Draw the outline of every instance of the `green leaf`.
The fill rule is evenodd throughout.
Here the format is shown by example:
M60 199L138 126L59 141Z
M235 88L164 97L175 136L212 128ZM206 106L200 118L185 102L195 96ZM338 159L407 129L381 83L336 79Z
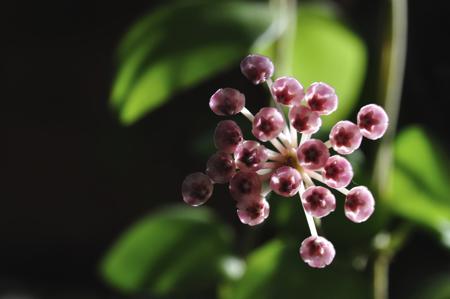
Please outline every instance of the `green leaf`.
M352 110L357 101L365 77L367 56L365 46L359 37L345 26L331 10L320 9L316 7L300 8L298 23L296 45L295 51L296 57L293 68L294 74L303 84L307 85L319 81L325 82L334 87L339 97L339 103L338 110L323 119L324 126L330 127L340 120L346 117Z
M368 286L364 280L362 273L358 273L349 266L350 263L338 261L334 261L329 267L322 269L313 269L308 266L301 260L298 252L300 243L296 244L286 243L281 240L275 240L270 242L253 252L247 259L247 269L242 279L223 290L222 299L244 299L251 298L266 299L281 298L285 299L296 298L341 298L356 299L369 297ZM326 287L323 286L326 281Z
M390 177L390 194L386 202L391 209L398 214L414 222L424 226L437 232L441 235L442 240L446 245L450 246L450 193L448 172L446 170L447 161L440 156L440 151L433 143L424 130L419 127L411 127L402 132L397 139L395 146L395 164Z
M335 8L322 5L300 5L298 17L292 69L294 76L306 87L315 82L321 81L329 84L334 87L339 97L339 103L338 110L330 115L322 118L324 127L330 127L340 120L349 115L356 103L365 77L367 58L365 46L361 39L339 20Z
M450 275L447 274L440 277L433 277L429 284L414 296L414 299L446 299L450 298Z
M211 286L219 277L221 259L228 254L231 241L230 231L216 220L213 214L205 208L198 208L178 207L165 210L149 216L133 226L121 237L104 258L101 269L104 279L113 286L127 293L149 291L154 294L164 295L201 289Z
M118 58L119 68L114 82L111 99L113 105L119 112L120 120L125 124L131 124L161 105L176 93L181 91L208 78L230 66L238 63L243 56L247 55L250 48L258 36L265 31L272 21L272 17L268 5L263 3L235 2L226 1L222 2L197 1L193 3L176 3L159 9L140 20L123 39L118 50Z

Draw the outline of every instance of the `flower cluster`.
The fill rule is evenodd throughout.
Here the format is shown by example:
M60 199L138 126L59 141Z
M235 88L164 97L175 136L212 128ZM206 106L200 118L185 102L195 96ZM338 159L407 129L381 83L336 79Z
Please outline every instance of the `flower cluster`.
M352 165L342 155L352 154L360 145L363 137L374 140L382 137L388 127L388 116L380 106L373 104L362 107L358 113L356 124L346 120L337 122L329 133L329 140L325 142L310 137L322 126L321 116L330 114L337 109L339 99L331 86L321 82L314 83L306 89L293 77L281 77L272 82L271 78L274 71L273 63L266 57L258 55L249 55L241 63L241 70L244 76L255 84L266 83L274 101L274 107L264 107L254 115L245 107L245 95L233 88L221 88L211 96L209 104L214 113L221 116L230 116L241 113L252 122L252 134L261 142L269 142L272 146L272 150L256 141L244 140L242 132L238 125L232 120L220 121L214 133L214 142L218 151L207 161L206 174L199 172L188 175L182 185L183 200L189 205L196 206L202 205L211 197L214 183L221 184L228 183L231 196L236 202L237 214L241 222L253 226L261 223L268 217L270 209L267 197L271 191L285 197L299 195L311 234L300 246L300 256L310 267L321 268L330 264L335 257L335 249L331 242L317 234L314 218L322 218L334 211L336 207L335 197L329 189L315 185L314 180L342 193L346 196L344 207L346 217L353 222L359 223L367 220L374 211L374 199L370 191L364 186L358 186L350 189L346 189L353 177ZM283 106L290 111L286 117ZM330 155L330 149L337 153Z

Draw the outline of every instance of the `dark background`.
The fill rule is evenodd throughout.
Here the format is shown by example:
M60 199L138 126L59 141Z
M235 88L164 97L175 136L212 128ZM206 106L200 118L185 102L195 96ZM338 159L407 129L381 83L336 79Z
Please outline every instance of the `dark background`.
M203 105L195 106L183 96L207 97L217 82L234 80L237 69L214 78L210 86L205 84L177 98L170 104L131 127L122 127L107 102L115 69L114 50L121 37L137 18L159 5L153 1L90 2L61 0L48 2L16 1L2 5L0 14L1 30L1 69L2 135L6 152L1 167L2 174L0 216L0 296L8 294L28 295L32 298L120 298L103 284L97 272L97 266L102 255L120 233L136 220L161 204L180 201L179 189L173 188L186 174L200 165L201 161L189 161L188 143L195 130L205 124L190 124L187 110L208 108ZM450 76L448 14L442 1L410 1L408 54L399 127L418 122L423 125L449 149L447 117L448 87ZM444 269L448 263L448 252L424 233L416 233L406 248L393 263L391 285L392 299L408 294L408 284L426 281L429 274ZM373 55L378 41L371 36L380 23L379 1L338 1L353 26L366 41ZM419 271L410 271L412 263ZM371 61L369 67L376 68Z

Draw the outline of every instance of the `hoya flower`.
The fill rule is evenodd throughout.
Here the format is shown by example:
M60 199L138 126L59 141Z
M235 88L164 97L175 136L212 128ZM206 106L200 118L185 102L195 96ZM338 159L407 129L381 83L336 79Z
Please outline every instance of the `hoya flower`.
M265 198L261 197L257 197L250 200L240 201L237 206L237 214L239 218L242 223L247 224L251 226L257 225L263 222L269 215L269 211L270 207L268 203Z
M349 121L340 121L335 124L331 131L329 136L331 145L335 151L341 154L346 155L351 153L356 150L360 146L362 139L362 135L358 126L353 123Z
M243 59L240 65L241 71L245 77L251 81L254 85L260 84L265 82L272 77L274 70L274 66L271 60L267 57L259 55L249 55Z
M298 161L301 166L306 169L313 170L319 169L325 166L329 159L329 152L327 147L322 141L315 139L311 139L306 141L299 146L297 150L297 155Z
M304 191L301 196L303 206L306 212L317 218L321 218L326 216L335 210L336 205L334 196L329 189L319 186L311 186Z
M316 133L320 128L321 124L322 124L320 116L317 112L312 111L309 107L301 105L290 108L289 117L291 124L299 133L310 134Z
M362 186L358 186L351 189L348 193L346 197L345 204L345 214L347 218L356 223L364 222L370 217L374 210L375 201L370 191L366 187Z
M305 262L310 266L314 268L323 268L330 264L333 260L335 255L335 250L333 244L326 239L320 236L310 236L302 242L300 249L300 255Z
M275 170L271 176L270 181L270 188L276 193L283 196L287 197L294 196L298 191L302 182L300 173L295 169L289 166L281 166Z
M237 147L234 153L235 160L240 170L247 171L256 171L263 168L265 163L268 159L268 155L265 147L257 142L255 141L242 141Z
M266 84L272 96L274 103L273 107L264 107L254 115L245 106L245 95L234 88L221 88L211 96L209 104L213 112L220 116L233 116L240 113L251 122L252 133L257 140L245 140L241 130L233 120L224 120L219 122L214 133L214 143L218 151L211 156L206 165L205 173L198 172L188 175L182 185L182 193L184 201L191 206L199 206L208 201L212 195L214 184L227 184L231 195L235 202L237 215L242 223L252 226L263 223L270 213L269 196L272 191L280 196L287 197L298 196L300 205L305 215L310 234L301 244L299 251L301 257L310 267L323 268L332 262L336 252L332 243L317 233L314 218L323 218L336 210L336 199L332 190L345 194L344 215L351 221L357 223L366 221L374 211L375 201L369 189L363 186L353 186L349 189L353 176L353 170L350 163L344 156L350 154L359 148L363 138L374 139L381 138L388 126L388 116L381 106L373 104L367 105L360 109L356 121L342 120L335 124L329 133L329 140L320 140L312 137L322 126L321 116L330 114L336 110L338 105L338 98L333 87L323 82L312 83L306 90L294 77L281 77L272 82L274 67L269 58L258 55L249 55L241 61L241 70L245 77L255 84ZM289 110L286 116L282 106ZM317 186L317 182L325 186Z
M289 77L281 77L274 81L271 87L271 91L275 101L281 104L290 106L291 105L298 105L304 96L304 91L303 87L295 78Z

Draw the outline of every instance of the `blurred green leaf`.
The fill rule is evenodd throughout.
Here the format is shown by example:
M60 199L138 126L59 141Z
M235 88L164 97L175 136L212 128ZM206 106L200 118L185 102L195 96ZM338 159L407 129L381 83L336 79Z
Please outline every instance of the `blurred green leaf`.
M330 115L322 118L324 126L329 127L349 115L357 101L365 77L367 56L365 47L361 39L340 21L334 9L318 6L300 7L298 19L297 37L295 48L295 58L293 68L294 74L305 86L317 81L326 82L334 87L339 97L339 103L338 110Z
M159 9L146 16L136 24L124 38L119 47L118 56L119 67L113 87L111 100L113 105L119 112L120 120L125 124L130 124L136 121L168 100L172 95L217 73L234 64L238 65L239 59L248 54L250 48L258 36L265 31L272 21L272 17L268 5L264 3L246 2L228 2L197 1L193 3L177 3Z
M367 60L367 55L365 46L361 39L340 20L335 6L308 4L310 5L300 5L298 17L292 69L292 75L298 79L306 88L313 82L325 82L334 87L339 97L339 103L338 110L330 115L322 118L324 127L330 127L338 121L348 116L356 104L365 76ZM273 56L269 49L267 55ZM288 74L276 74L280 76Z
M136 224L118 240L103 260L101 270L106 282L127 293L147 291L156 294L163 295L191 291L205 288L216 282L219 277L221 259L228 254L231 241L230 230L218 221L210 211L204 208L176 207L153 214Z
M254 251L247 259L247 269L242 279L227 288L223 288L222 299L244 299L251 298L266 299L281 298L285 299L296 298L343 298L352 299L367 298L369 289L367 284L364 280L362 273L358 273L350 267L350 263L335 261L329 267L322 269L312 269L301 260L298 251L298 245L286 243L281 240L274 240Z
M395 164L390 177L390 193L387 203L392 210L402 216L414 222L425 226L440 233L443 241L447 246L450 246L450 193L448 172L446 171L448 163L441 155L438 147L434 146L431 140L422 128L418 127L412 127L403 131L397 139L395 146Z
M436 195L436 199L443 199L446 203L450 205L449 190L449 182L447 162L442 156L442 152L438 146L432 146L437 143L429 137L431 136L425 132L421 127L413 126L404 131L397 138L395 150L395 162L403 171L415 176L420 177L421 183L434 195Z
M412 298L417 299L446 299L450 298L450 275L446 275L448 276L444 276L436 278L436 277L432 280L430 284L428 284L419 292Z

